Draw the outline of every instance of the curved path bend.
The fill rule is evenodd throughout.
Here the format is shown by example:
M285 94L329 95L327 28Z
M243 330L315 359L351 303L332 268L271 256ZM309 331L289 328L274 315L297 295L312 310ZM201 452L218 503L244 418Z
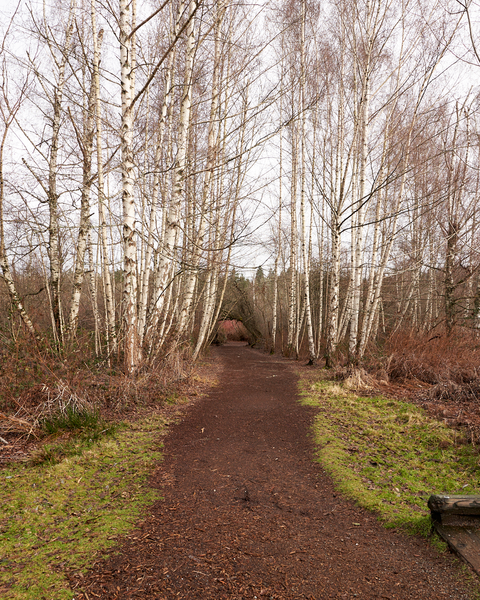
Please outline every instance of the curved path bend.
M172 426L165 442L165 457L151 485L160 486L165 499L156 503L138 529L122 541L118 554L105 561L98 562L81 583L86 593L76 595L78 599L158 600L289 599L399 599L469 599L475 596L461 580L461 571L457 562L448 554L440 555L424 541L383 529L374 516L338 496L329 478L313 460L314 452L310 431L314 410L300 405L297 400L296 377L291 363L238 344L231 344L211 351L221 367L219 385L187 409L181 422Z

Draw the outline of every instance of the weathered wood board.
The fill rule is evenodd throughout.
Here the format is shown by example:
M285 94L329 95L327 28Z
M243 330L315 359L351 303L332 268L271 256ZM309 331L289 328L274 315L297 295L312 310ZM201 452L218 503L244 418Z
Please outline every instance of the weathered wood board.
M469 515L476 515L480 517L480 496L452 495L431 495L428 501L428 506L432 513L450 514Z
M435 528L439 535L446 541L453 551L460 555L462 559L470 565L479 576L480 574L480 521L477 527L463 527L448 525L442 525L441 523L435 522Z
M480 575L480 496L442 495L433 495L427 500L435 529L442 539L446 541L450 548L472 567L475 572Z

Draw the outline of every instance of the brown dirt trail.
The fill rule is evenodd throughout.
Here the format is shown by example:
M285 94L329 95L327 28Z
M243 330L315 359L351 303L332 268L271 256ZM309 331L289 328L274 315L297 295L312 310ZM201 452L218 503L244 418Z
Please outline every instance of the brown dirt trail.
M220 600L225 599L334 599L465 599L474 597L467 584L460 582L461 574L458 564L448 555L440 555L424 541L383 529L374 516L337 496L329 478L314 461L314 448L309 436L314 410L300 405L296 395L296 377L291 363L280 358L271 357L242 345L231 344L213 351L221 366L220 383L208 395L188 408L181 422L173 426L165 442L165 460L157 471L151 485L160 486L165 499L154 504L144 522L118 548L119 554L99 563L81 580L76 580L85 591L76 595L78 599Z

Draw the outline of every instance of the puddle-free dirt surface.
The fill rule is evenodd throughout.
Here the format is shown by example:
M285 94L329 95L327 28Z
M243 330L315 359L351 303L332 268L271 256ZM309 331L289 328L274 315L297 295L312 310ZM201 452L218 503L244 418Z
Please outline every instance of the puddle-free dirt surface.
M165 442L165 459L156 472L151 484L160 487L164 498L152 507L145 519L108 560L97 562L85 578L74 577L71 582L85 590L75 596L79 600L99 598L124 600L137 599L314 599L353 598L374 599L465 599L475 597L467 582L461 583L462 572L458 563L449 554L440 555L423 540L383 529L374 516L337 496L328 476L314 460L311 425L315 410L299 405L297 398L296 376L292 364L284 359L269 356L240 344L233 344L212 350L213 360L220 366L219 385L187 409L181 422L172 426Z

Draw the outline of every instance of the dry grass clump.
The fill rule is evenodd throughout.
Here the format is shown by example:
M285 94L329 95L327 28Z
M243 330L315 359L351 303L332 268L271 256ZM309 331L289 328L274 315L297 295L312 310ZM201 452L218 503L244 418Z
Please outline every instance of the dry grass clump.
M429 398L433 400L446 401L453 399L465 402L476 401L480 401L480 377L475 380L476 381L466 382L459 384L453 381L439 383L432 387L428 392Z
M64 381L60 380L54 386L42 385L42 391L45 399L37 408L37 412L44 416L49 416L59 414L64 415L70 412L80 412L89 411L93 409L92 403L82 395L80 390L75 390Z
M181 346L170 348L168 352L158 357L153 361L147 361L139 368L135 374L127 375L120 369L111 368L95 369L83 364L83 368L72 374L70 381L72 388L79 391L88 398L96 407L108 409L109 412L130 412L140 405L148 405L164 402L181 387L188 386L193 373L193 364L190 358L190 350Z
M4 434L15 434L28 437L32 436L38 437L44 421L53 417L64 416L74 413L86 413L95 411L93 404L86 398L80 395L78 391L74 391L68 384L61 380L53 385L37 385L25 391L17 400L17 410L12 414L0 412L0 431Z
M35 424L25 419L20 418L16 415L8 415L0 412L0 431L4 434L17 434L30 436L35 434ZM1 439L5 443L9 443L5 440Z
M365 391L373 389L378 381L376 377L364 369L364 368L346 365L348 366L337 367L332 374L332 379L343 382L343 387L348 390Z

